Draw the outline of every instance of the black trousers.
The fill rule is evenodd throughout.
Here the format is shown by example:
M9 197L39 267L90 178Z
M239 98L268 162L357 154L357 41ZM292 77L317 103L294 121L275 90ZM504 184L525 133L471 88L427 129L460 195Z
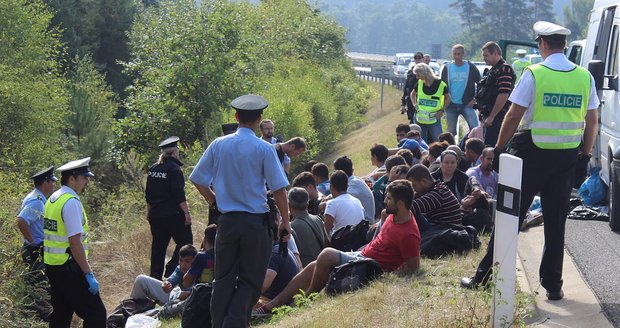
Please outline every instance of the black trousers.
M178 253L182 246L193 243L193 237L191 229L191 225L185 225L182 217L174 218L153 218L149 220L152 237L151 256L151 269L150 276L157 279L162 280L162 274L166 277L170 276L178 265L179 257ZM172 257L169 262L165 264L165 273L164 270L164 265L167 247L172 238L176 245Z
M99 293L95 295L91 294L88 290L88 284L83 273L71 268L68 264L57 266L46 266L46 274L49 280L51 287L51 299L53 310L50 319L50 328L69 328L74 313L84 320L84 327L87 328L99 327L106 328L106 309L100 297Z
M534 196L540 193L544 222L544 229L545 243L539 272L542 286L548 291L552 292L559 291L563 285L562 277L565 229L565 225L569 207L569 203L572 186L572 182L577 161L578 149L560 150L545 150L532 146L532 149L525 151L517 151L515 155L523 159L523 168L519 223L518 227L521 227ZM486 282L492 274L494 235L493 231L485 256L481 261L476 272L475 279L481 282Z
M272 243L266 214L253 214L241 212L224 213L219 219L215 243L215 275L211 303L212 328L227 327L248 327L252 308L260 297L263 282L271 254Z
M500 129L507 111L503 108L497 115L493 121L492 125L488 127L484 128L484 145L491 147L495 147L499 135Z

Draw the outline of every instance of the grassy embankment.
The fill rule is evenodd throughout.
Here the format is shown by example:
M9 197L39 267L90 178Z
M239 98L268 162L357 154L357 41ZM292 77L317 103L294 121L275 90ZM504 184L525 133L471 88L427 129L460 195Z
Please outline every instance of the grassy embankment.
M470 275L483 254L483 248L463 256L449 256L434 260L423 259L421 271L413 277L401 278L391 274L387 275L360 291L336 297L328 297L321 293L315 301L305 298L300 299L301 307L285 310L286 314L274 316L271 321L253 322L257 326L284 327L489 327L491 296L489 292L464 290L459 285L460 277ZM368 124L344 136L331 153L320 158L330 166L334 159L341 155L347 155L353 160L357 174L363 175L372 169L369 159L369 148L375 143L382 143L389 146L394 146L395 142L394 130L397 123L406 122L406 117L398 113L400 92L390 87L386 87L384 110L380 110L378 97L372 100L367 114ZM521 322L531 301L527 294L519 293L517 297L518 306L515 326L523 326ZM162 322L162 328L176 328L180 326L180 320ZM483 246L489 238L484 237Z

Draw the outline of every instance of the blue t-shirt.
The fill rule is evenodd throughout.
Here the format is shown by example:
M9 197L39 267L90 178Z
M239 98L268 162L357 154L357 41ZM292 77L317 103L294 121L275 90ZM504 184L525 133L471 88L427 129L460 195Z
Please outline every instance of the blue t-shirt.
M23 200L21 209L17 216L25 220L29 227L29 230L33 238L33 244L37 245L43 242L44 235L43 230L43 219L44 205L46 201L46 197L36 188L26 196ZM29 242L25 238L24 242Z
M279 252L279 246L277 243L272 246L272 252L268 267L268 270L276 271L276 276L271 285L263 294L266 298L272 299L276 297L287 285L299 271L294 259L294 256L289 249L288 254L285 258Z
M458 66L454 63L451 63L448 70L448 76L450 92L451 102L457 104L462 104L462 100L463 96L467 83L469 72L469 66L468 62L464 62L462 66Z
M214 279L214 266L215 260L214 249L211 249L204 252L198 252L197 256L194 259L188 272L191 276L196 277L196 283L211 283Z
M330 184L329 180L326 180L316 185L317 190L326 196L330 195Z

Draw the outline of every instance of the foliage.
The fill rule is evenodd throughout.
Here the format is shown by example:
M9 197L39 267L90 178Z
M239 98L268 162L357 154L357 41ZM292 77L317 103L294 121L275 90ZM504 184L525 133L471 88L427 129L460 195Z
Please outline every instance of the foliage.
M590 20L590 15L594 4L594 0L571 0L570 5L571 6L567 5L563 8L564 12L564 20L567 28L569 28L572 32L570 36L571 40L578 40L586 37L588 25ZM584 13L587 13L587 17L584 18Z
M274 323L278 322L287 316L291 315L296 312L304 309L312 307L312 304L318 300L322 295L318 293L312 293L307 295L303 290L300 290L300 293L293 296L293 302L295 307L293 307L286 305L275 308L272 312L274 313L269 322Z
M0 1L0 107L2 111L0 118L0 167L22 168L28 171L41 165L55 163L52 159L63 153L61 146L61 131L66 113L67 96L64 90L64 82L58 71L58 65L55 59L59 56L61 46L57 38L57 30L48 28L52 14L44 5L37 1L15 0Z
M73 70L68 74L69 82L67 87L70 96L67 134L73 142L74 151L79 154L92 157L94 162L103 160L110 145L112 135L110 126L118 105L115 99L115 95L105 81L102 75L98 73L91 58L87 56L82 58L78 57L74 58Z

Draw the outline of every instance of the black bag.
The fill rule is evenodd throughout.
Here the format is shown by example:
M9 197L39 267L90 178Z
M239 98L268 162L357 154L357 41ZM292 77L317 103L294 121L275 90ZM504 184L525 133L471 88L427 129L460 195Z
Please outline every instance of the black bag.
M346 252L351 251L356 251L360 248L368 243L367 237L367 233L369 229L370 223L366 220L362 220L361 222L355 225L348 225L339 229L333 233L330 244L330 247L334 248L338 250Z
M381 268L377 262L368 258L362 258L358 259L355 259L334 268L330 274L328 282L325 288L327 295L333 295L354 291L366 285L380 276L383 272Z
M133 299L129 298L122 301L112 312L107 318L106 323L106 328L123 328L125 325L129 317L136 314L145 312L154 308L155 306L155 302L149 299Z
M478 249L481 245L477 230L473 227L454 224L446 224L444 225L435 225L430 229L426 230L422 235L420 246L421 255L425 256L432 259L445 255L454 253L458 254L462 254L472 249Z
M200 283L192 286L192 291L186 302L185 307L182 314L181 325L184 328L211 328L211 322L210 307L212 291L212 285L208 283Z

